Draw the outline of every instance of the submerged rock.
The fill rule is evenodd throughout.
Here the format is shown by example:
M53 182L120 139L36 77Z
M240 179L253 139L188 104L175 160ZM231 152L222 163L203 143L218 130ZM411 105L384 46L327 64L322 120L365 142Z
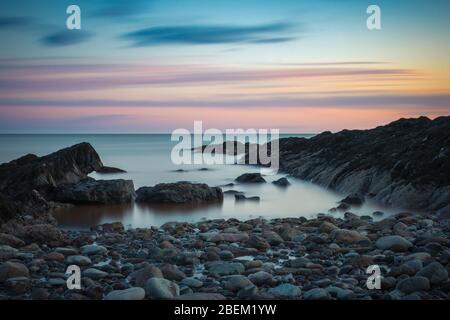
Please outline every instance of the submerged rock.
M290 185L291 184L287 178L283 177L279 179L272 182L274 184L281 187L286 187Z
M158 184L153 187L141 187L136 192L137 195L136 202L145 203L161 203L184 204L199 204L213 202L219 202L223 201L223 193L220 187L210 187L205 184L199 184L187 182L178 182L176 183L166 183Z
M236 178L235 181L242 183L265 183L266 181L262 176L260 173L245 173Z

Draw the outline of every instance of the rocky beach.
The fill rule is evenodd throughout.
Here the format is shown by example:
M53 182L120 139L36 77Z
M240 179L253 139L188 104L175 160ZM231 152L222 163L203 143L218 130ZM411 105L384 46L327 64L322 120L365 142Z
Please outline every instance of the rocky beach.
M168 222L159 227L141 228L125 228L120 222L97 225L86 231L60 229L51 213L57 208L87 204L158 203L184 205L197 205L223 202L224 193L220 187L185 181L158 184L135 189L133 181L122 179L93 179L87 175L95 171L106 175L124 170L105 166L94 148L88 143L81 143L46 156L27 155L0 166L0 299L43 299L86 299L127 300L158 299L212 300L229 299L334 299L413 300L450 298L450 282L448 278L450 267L450 117L442 117L432 120L427 118L401 119L385 126L369 130L345 130L334 134L325 132L310 139L298 138L284 138L280 140L280 167L288 176L274 182L278 187L289 188L290 179L300 178L349 195L327 212L317 213L315 218L307 219L303 217L270 219L256 218L248 220L228 219L203 220L194 223L182 222ZM410 210L391 215L378 211L356 216L351 210L370 200L393 206L399 205ZM67 289L66 270L71 264L81 267L81 289ZM381 272L381 288L369 289L367 267L378 265ZM246 174L235 178L237 183L267 183L262 175ZM237 192L236 201L260 200Z

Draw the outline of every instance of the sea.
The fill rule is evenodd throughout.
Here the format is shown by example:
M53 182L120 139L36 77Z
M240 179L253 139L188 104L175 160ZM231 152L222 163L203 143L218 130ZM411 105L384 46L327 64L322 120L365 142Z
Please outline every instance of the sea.
M261 217L268 219L291 217L316 217L319 213L328 214L330 208L336 207L339 201L346 196L306 181L294 178L282 172L274 174L270 173L264 176L268 183L254 185L234 183L235 178L244 173L260 172L260 168L256 166L236 164L174 164L170 154L179 141L172 141L170 134L1 134L0 139L0 163L7 162L30 153L42 156L81 142L88 142L96 149L105 165L125 169L126 173L104 175L91 172L90 176L97 179L132 179L136 189L143 186L151 186L161 183L183 181L207 184L211 186L221 186L224 191L229 190L241 191L247 196L259 196L261 201L235 201L233 194L226 194L223 203L203 206L141 205L135 203L127 205L83 205L59 210L53 213L61 228L79 230L88 229L93 226L105 223L121 221L128 228L148 227L153 226L158 227L169 221L198 222L203 220L235 218L245 220ZM375 211L381 211L385 213L384 217L399 211L394 208L386 208L369 201L359 208L352 208L351 212L360 215L371 215ZM270 182L286 176L291 183L287 188L278 187ZM311 138L313 134L286 134L279 137L298 137ZM342 216L342 212L331 213L337 217Z

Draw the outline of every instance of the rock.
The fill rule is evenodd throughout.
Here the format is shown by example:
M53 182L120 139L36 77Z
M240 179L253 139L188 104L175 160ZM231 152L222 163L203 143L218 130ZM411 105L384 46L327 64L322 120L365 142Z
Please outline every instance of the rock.
M118 232L118 233L126 231L122 223L120 222L113 222L111 223L107 223L95 226L91 229L96 230L102 232Z
M203 282L197 279L192 277L187 277L189 278L184 278L180 283L183 285L187 286L191 288L200 288L203 286Z
M354 230L340 229L336 229L332 231L331 236L337 243L351 244L359 242L359 241L368 240L368 238L362 235L358 232Z
M249 240L249 238L248 234L244 233L218 233L211 237L209 241L214 242L220 242L224 241L225 242L244 242Z
M139 287L132 287L132 288L121 290L116 290L112 291L106 295L105 300L143 300L145 297L145 290Z
M347 300L355 298L355 293L352 291L353 290L340 288L338 287L331 286L324 289L332 296L340 300Z
M237 294L237 298L240 299L253 299L258 293L258 287L254 285L250 285L240 290Z
M245 268L241 263L237 262L227 262L215 261L207 264L206 267L209 273L215 275L220 276L224 276L243 273L245 270Z
M81 251L83 255L102 255L106 253L107 251L107 249L103 246L102 246L94 244L90 245L86 245L81 247Z
M122 169L114 167L107 166L103 166L95 171L98 173L103 174L109 174L122 173L126 173L126 171Z
M278 298L294 298L300 296L301 292L301 289L297 286L290 284L285 283L277 286L268 290L268 293Z
M21 247L25 245L25 242L22 240L13 235L10 234L0 233L0 245L8 245L16 248Z
M161 270L155 266L151 265L150 265L145 266L145 267L133 272L129 275L129 278L133 281L136 286L144 288L147 281L149 279L154 277L159 278L164 278L163 274Z
M443 116L432 120L425 117L413 119L400 119L389 124L368 130L345 130L335 133L325 132L308 139L295 137L283 138L278 140L281 170L295 177L308 181L342 192L370 197L374 201L394 207L432 212L449 205L449 195L450 175L442 175L442 172L450 172L450 148L447 136L450 131L450 116ZM270 142L267 147L271 148Z
M24 277L29 278L30 274L28 269L24 264L16 262L9 261L2 263L0 266L0 282L4 282L6 280L10 278Z
M91 178L87 178L74 184L70 184L62 185L55 189L53 197L54 200L61 202L77 204L114 204L131 203L135 197L134 185L132 180L115 179L113 180L96 180Z
M428 279L424 277L420 276L414 276L416 277L412 277L404 279L399 281L397 285L397 289L405 293L412 293L418 291L426 291L430 289L430 283Z
M322 222L319 228L320 232L325 233L330 233L334 230L338 229L338 227L332 223L327 221L323 221L325 222Z
M283 177L284 178L281 178L277 180L272 182L274 184L281 187L286 187L290 185L290 183L287 178Z
M15 278L10 278L5 281L5 285L14 293L17 294L21 294L26 292L30 289L31 285L31 280L27 277L13 277Z
M34 224L32 225L28 225L23 228L20 232L22 238L29 242L41 243L50 244L50 243L59 244L64 242L64 237L61 231L53 225L49 224Z
M44 256L44 259L50 261L56 261L63 262L65 259L64 255L60 253L56 252L50 252Z
M243 194L235 194L234 196L236 201L246 201L244 200L253 201L260 201L260 197L256 196L247 197Z
M258 286L264 285L272 282L273 278L273 277L270 273L263 271L259 271L255 273L249 275L248 278L252 283Z
M242 183L265 183L266 181L262 176L260 173L245 173L236 178L235 181Z
M66 263L70 265L87 266L91 265L92 263L91 259L88 257L80 255L75 255L73 256L68 256L66 259Z
M416 274L418 276L426 277L430 282L433 285L441 284L446 282L448 278L448 273L447 269L443 267L440 263L436 262L432 262L427 265Z
M330 299L330 295L327 290L326 290L322 288L314 288L304 292L303 297L306 300L325 300Z
M91 279L96 280L104 278L108 276L108 273L105 272L97 269L95 268L89 268L82 271L82 275L83 277L87 277Z
M166 183L158 184L153 187L141 187L136 191L137 195L136 202L145 203L162 203L185 204L189 203L194 204L199 204L211 202L219 202L223 201L223 191L218 187L210 187L205 184L196 184L188 182L178 182L176 183Z
M396 235L392 235L390 236L385 236L378 239L375 244L377 248L381 249L382 250L390 250L396 252L401 252L408 251L413 245L411 242L400 236Z
M180 281L186 278L186 274L180 270L179 270L177 266L169 264L164 264L161 268L164 278L165 278L169 280Z
M63 254L65 257L69 256L76 255L80 252L77 249L68 247L59 247L54 250L54 251L58 253Z
M145 291L147 295L151 298L156 299L172 299L180 295L180 290L177 284L173 282L166 279L153 277L153 278L148 279L145 285Z
M247 240L247 245L248 247L257 249L261 251L264 251L270 248L271 247L269 243L263 238L260 236L254 234L250 236L248 242Z
M34 300L48 300L48 299L50 295L47 289L43 288L34 288L31 294L31 299Z
M350 206L360 206L364 203L364 199L363 197L359 195L353 194L354 195L350 195L340 201L340 203L344 203Z
M268 230L265 230L262 235L267 241L271 246L277 246L284 242L284 241L276 232Z
M176 300L200 300L204 301L213 300L226 300L226 299L222 294L216 293L211 293L195 292L197 293L186 294L175 297Z
M380 217L384 215L384 213L380 211L374 211L372 214L373 216Z
M252 282L246 277L242 275L232 275L225 278L223 287L228 290L234 291L238 291L244 288L249 285L252 285Z

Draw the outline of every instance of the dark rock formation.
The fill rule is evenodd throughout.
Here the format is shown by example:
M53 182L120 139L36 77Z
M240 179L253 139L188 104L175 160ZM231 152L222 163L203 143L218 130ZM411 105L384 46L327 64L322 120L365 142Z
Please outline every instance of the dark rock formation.
M287 178L283 177L284 178L281 178L277 180L272 182L274 184L281 187L286 187L290 185L290 183Z
M114 167L104 166L99 169L96 170L97 173L104 174L124 173L126 173L126 171L122 169Z
M256 196L247 197L243 194L235 194L235 200L238 201L246 201L244 200L253 201L260 201L260 197Z
M219 202L223 200L223 191L218 187L210 187L205 184L198 184L187 182L178 182L176 183L166 183L158 184L152 187L141 187L136 192L137 195L136 202L145 203L162 203L185 204L189 203L194 204L199 204L211 202Z
M324 132L312 138L284 138L279 140L280 169L298 178L310 181L331 189L348 194L360 194L383 204L413 210L438 210L450 204L450 143L450 116L431 119L424 117L413 119L401 119L387 125L368 130L346 130L336 133Z
M260 173L245 173L236 178L235 181L242 183L263 183L267 182L265 180Z
M340 201L341 204L345 204L349 206L361 206L364 202L364 197L360 196L355 194L356 195L350 195Z
M107 194L112 198L124 191L117 186L126 184L129 188L129 182L100 182L89 188L92 180L88 178L88 174L94 171L100 171L105 168L97 152L89 143L80 143L45 156L39 157L35 155L29 154L7 163L0 165L0 221L4 222L19 215L23 216L30 215L36 220L38 214L47 215L50 210L57 205L51 201L57 200L56 195L68 194L69 186L74 190L85 189L86 194L90 193L90 197L98 197L99 193ZM66 198L71 202L77 198ZM84 180L78 187L74 186ZM68 189L63 192L62 186ZM112 192L115 185L116 190ZM59 201L64 200L59 197ZM87 195L84 199L88 199Z
M132 202L135 196L134 185L132 180L114 179L116 180L96 180L91 178L87 178L75 184L69 184L63 185L55 189L53 193L55 200L60 202L76 204L115 204L128 203Z

